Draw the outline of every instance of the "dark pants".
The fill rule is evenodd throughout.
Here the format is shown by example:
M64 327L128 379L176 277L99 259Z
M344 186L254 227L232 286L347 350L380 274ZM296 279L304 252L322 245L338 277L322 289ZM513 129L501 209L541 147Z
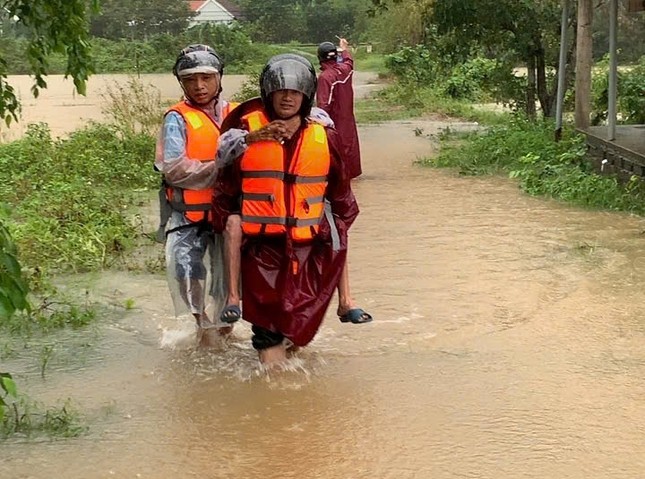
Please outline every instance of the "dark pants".
M273 347L279 345L283 342L284 338L282 334L268 330L259 326L253 325L252 327L252 331L254 334L252 338L252 343L253 347L257 350L261 350Z

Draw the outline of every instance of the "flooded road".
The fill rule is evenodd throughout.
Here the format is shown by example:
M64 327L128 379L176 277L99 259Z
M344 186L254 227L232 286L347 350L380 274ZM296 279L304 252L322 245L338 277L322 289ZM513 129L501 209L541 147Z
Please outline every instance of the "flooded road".
M70 397L90 430L78 439L28 441L17 439L1 443L0 478L97 478L436 479L469 478L638 479L645 475L645 265L644 220L623 215L584 211L525 196L506 178L461 178L450 172L419 167L413 161L434 154L434 143L414 132L437 133L446 122L416 121L360 127L365 175L354 184L362 212L351 231L350 272L356 300L375 316L373 324L343 325L334 317L334 301L318 338L293 361L291 372L269 377L259 372L247 325L238 325L233 342L221 352L207 353L193 351L190 322L178 322L168 314L172 310L163 276L120 273L77 279L79 285L91 284L93 298L112 305L114 320L59 342L44 381L34 363L15 358L5 362L24 391L47 404ZM130 300L135 304L131 311L119 306ZM80 355L73 344L89 344Z

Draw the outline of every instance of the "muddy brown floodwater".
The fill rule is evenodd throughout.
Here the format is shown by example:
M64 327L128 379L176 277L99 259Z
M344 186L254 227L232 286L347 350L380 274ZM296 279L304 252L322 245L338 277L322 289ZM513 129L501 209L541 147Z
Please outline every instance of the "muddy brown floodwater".
M113 318L88 332L62 333L44 381L35 364L19 356L4 362L26 392L47 404L70 397L90 430L80 438L30 441L15 438L1 444L0 478L93 478L437 479L460 478L503 479L639 479L645 476L645 244L643 219L620 214L584 211L522 194L514 183L504 178L464 178L447 171L419 167L414 160L434 154L436 145L425 136L446 127L446 122L412 121L360 127L365 176L354 183L362 211L351 232L350 269L355 298L376 317L367 325L342 325L334 316L334 302L317 339L292 362L292 371L268 378L259 372L247 325L238 325L235 339L222 352L202 353L192 350L190 322L174 320L163 276L115 272L69 279L68 287L90 283L93 297L111 305L133 300L135 309L113 308Z

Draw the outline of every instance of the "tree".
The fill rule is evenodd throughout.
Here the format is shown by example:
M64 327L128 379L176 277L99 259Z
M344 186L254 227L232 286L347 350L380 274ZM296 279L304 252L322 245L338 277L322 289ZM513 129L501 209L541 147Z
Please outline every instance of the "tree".
M560 0L435 0L433 20L437 25L440 33L450 33L463 42L476 42L492 50L514 52L518 59L523 62L527 70L526 100L527 114L531 117L535 116L535 102L537 97L545 116L553 116L557 82L549 80L548 67L555 68L557 78L557 54L559 42L560 18ZM569 48L568 57L572 58L573 45Z
M185 0L138 0L134 2L130 0L100 0L100 13L92 17L90 31L92 35L112 39L126 38L131 39L146 39L149 35L166 33L175 34L183 32L188 26L190 19L194 16Z
M362 33L356 30L357 20L365 16L370 5L370 0L264 0L260 2L256 0L239 0L246 20L251 25L253 39L264 42L286 43L294 40L309 43L318 43L324 41L336 41L335 36L347 36L351 38L357 38Z
M396 8L416 8L420 13L424 32L435 32L444 38L450 38L457 52L479 51L483 49L491 56L526 66L525 106L527 115L534 118L536 111L535 104L538 99L545 116L553 116L556 96L560 23L560 0L372 0L375 11L386 10L394 4L400 4ZM575 42L571 42L566 65L571 65ZM575 15L570 20L569 29L574 24ZM429 36L424 40L431 41L433 36ZM555 71L555 76L549 72Z
M319 43L323 41L329 41L336 42L336 36L349 38L354 44L362 32L359 30L360 24L359 19L366 16L368 8L370 4L368 0L314 0L305 4L304 9L306 20L306 38L302 39L307 42Z
M65 75L72 77L78 93L85 94L86 81L92 72L87 23L88 13L88 2L84 0L0 0L0 12L6 18L13 19L21 28L28 40L28 46L26 53L34 79L32 94L37 97L40 89L46 88L45 76L48 70L48 58L51 53L58 52L66 55L67 61ZM20 105L13 88L7 81L7 63L0 53L0 118L9 124L12 119L16 120ZM98 9L98 0L90 0L91 8Z
M304 1L300 0L242 0L240 3L246 17L251 26L253 40L265 42L285 43L295 40L302 40L306 30L306 22L303 5Z
M433 0L395 1L397 7L393 8L382 0L373 0L373 8L367 11L371 19L369 32L371 37L381 51L387 53L394 53L407 46L414 47L421 44L428 45L429 36L435 31L429 24L431 17Z

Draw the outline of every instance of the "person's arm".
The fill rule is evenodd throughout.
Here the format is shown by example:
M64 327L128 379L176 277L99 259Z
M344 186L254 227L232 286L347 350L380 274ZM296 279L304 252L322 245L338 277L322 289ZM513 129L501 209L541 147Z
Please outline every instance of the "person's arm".
M233 164L237 159L241 157L246 150L248 146L246 142L246 136L248 132L242 129L230 129L221 135L219 139L216 157L216 163L219 169Z
M166 115L157 143L155 165L156 169L162 173L169 184L180 188L193 189L202 189L212 186L217 174L217 167L214 161L196 161L186 157L186 145L187 137L186 128L183 118L177 112L171 112Z
M350 52L348 51L344 51L341 53L342 61L339 65L344 65L348 67L347 69L349 70L353 70L354 68L354 61L352 56Z
M339 49L341 52L341 57L342 61L340 63L349 67L349 70L353 70L354 66L354 62L350 50L348 41L344 38L340 38L339 43Z
M289 125L284 120L276 120L255 131L250 132L245 128L231 128L221 135L218 141L216 160L217 167L222 168L233 164L236 160L242 156L250 144L260 141L269 141L271 140L282 141L284 137L289 132ZM321 116L320 121L324 121L324 112Z
M310 114L308 118L309 121L317 123L325 127L332 128L336 127L333 121L327 112L321 108L317 107L312 107Z
M240 214L241 180L241 173L239 168L240 162L238 161L220 169L215 184L213 199L213 226L215 233L222 234L225 230L228 217L234 214Z

